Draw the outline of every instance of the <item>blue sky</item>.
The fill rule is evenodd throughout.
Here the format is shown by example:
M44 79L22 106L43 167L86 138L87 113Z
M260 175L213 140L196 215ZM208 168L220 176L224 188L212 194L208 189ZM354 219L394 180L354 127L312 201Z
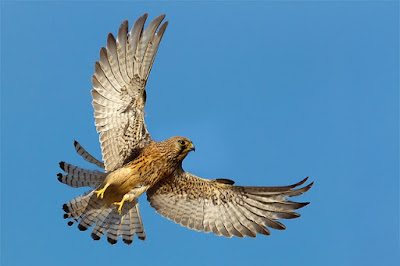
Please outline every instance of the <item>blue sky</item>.
M140 265L295 265L397 265L399 258L399 6L396 1L374 2L205 2L138 2L57 2L1 2L1 265L135 264ZM99 158L101 153L95 128L90 93L94 64L109 32L116 34L120 23L129 18L130 24L146 11L151 19L166 12L169 25L162 41L148 82L147 125L154 140L163 140L175 135L183 135L193 140L197 150L184 160L184 169L204 178L230 178L240 185L289 185L307 176L316 183L309 192L295 200L310 201L310 205L300 210L302 218L284 221L287 231L275 231L268 237L228 239L186 229L156 214L144 197L139 199L148 240L144 242L135 239L130 247L121 242L111 247L104 238L99 242L92 241L90 233L66 226L61 205L84 191L70 188L57 182L58 162L62 160L85 167L90 167L73 150L73 139L77 140Z

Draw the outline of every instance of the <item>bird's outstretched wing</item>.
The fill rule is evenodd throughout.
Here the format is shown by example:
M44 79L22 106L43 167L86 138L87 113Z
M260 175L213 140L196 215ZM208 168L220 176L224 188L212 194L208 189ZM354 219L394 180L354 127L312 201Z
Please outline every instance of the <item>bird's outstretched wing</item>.
M226 179L207 180L195 176L182 170L174 175L159 182L147 192L148 200L153 208L163 216L186 227L199 231L212 232L217 235L222 235L228 237L235 236L242 237L246 236L255 237L257 233L267 235L271 234L267 227L278 229L285 229L284 225L276 220L280 219L291 219L301 216L293 211L309 204L289 201L285 197L298 196L310 189L313 183L301 188L296 188L306 182L307 178L294 185L278 187L256 187L234 186L233 181Z
M161 15L152 21L143 32L147 14L143 14L135 23L128 33L128 21L124 21L119 28L117 39L110 33L107 40L107 47L100 50L100 61L95 63L95 73L92 77L93 90L92 90L95 124L100 135L101 149L106 173L121 166L133 156L151 140L144 121L144 110L146 99L145 86L160 42L168 23L166 22L159 26L166 15Z

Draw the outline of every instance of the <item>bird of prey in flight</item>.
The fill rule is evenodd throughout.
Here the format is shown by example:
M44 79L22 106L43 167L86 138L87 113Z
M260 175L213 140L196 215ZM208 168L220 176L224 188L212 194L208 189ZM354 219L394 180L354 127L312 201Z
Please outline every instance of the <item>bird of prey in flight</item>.
M188 228L230 237L254 237L258 234L270 235L270 228L281 230L286 228L279 220L296 218L300 215L294 211L309 204L287 200L290 197L297 196L308 191L313 183L300 187L306 182L307 178L293 185L276 187L235 186L234 181L227 179L204 179L184 171L182 163L188 153L195 150L195 146L189 138L178 136L162 141L154 141L148 132L144 119L144 109L146 102L146 84L159 44L169 22L162 23L166 15L157 16L145 29L147 14L143 14L134 24L129 31L128 21L122 21L116 38L110 33L107 39L107 46L100 49L100 60L95 63L95 72L92 78L92 93L95 123L99 136L103 162L94 157L75 141L74 145L78 154L88 161L105 170L103 171L83 169L65 162L59 162L63 173L57 175L60 182L72 187L91 187L90 191L75 198L63 205L64 218L69 220L68 225L78 224L78 229L84 231L93 226L91 235L94 240L98 240L105 234L109 243L116 244L119 236L127 244L131 244L135 233L140 240L145 240L146 236L139 209L138 198L141 194L146 193L151 206L161 215Z

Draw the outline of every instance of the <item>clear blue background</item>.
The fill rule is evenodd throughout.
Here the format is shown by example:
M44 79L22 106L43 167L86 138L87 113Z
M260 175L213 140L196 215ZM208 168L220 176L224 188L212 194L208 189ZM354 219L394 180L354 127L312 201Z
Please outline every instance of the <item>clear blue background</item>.
M31 3L1 2L1 265L314 265L399 265L399 150L399 4L395 1L373 2L305 2L191 2L138 2ZM186 229L156 214L143 196L140 200L142 214L148 239L144 242L135 239L131 247L121 243L111 247L104 238L99 242L92 241L90 233L66 226L61 205L84 191L70 188L57 182L58 162L62 160L85 167L90 166L73 151L73 140L77 139L91 152L100 157L98 137L95 131L90 92L94 62L98 60L100 47L105 45L108 32L116 33L121 22L128 18L131 23L147 11L150 19L166 12L169 24L159 49L148 84L147 126L154 139L162 140L178 134L192 139L197 149L183 163L187 171L206 178L232 178L240 185L288 185L308 176L316 183L309 192L295 200L312 202L300 211L302 218L286 221L287 231L273 231L269 237L227 239Z

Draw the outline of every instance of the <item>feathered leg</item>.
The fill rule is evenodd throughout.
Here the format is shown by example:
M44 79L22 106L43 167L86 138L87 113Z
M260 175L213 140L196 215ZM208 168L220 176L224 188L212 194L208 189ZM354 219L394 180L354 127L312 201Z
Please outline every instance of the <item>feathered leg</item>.
M130 192L125 194L120 202L115 202L112 204L119 206L118 209L118 213L121 214L121 212L123 205L125 201L130 201L130 202L137 198L142 194L147 191L148 187L149 186L141 186L141 187L131 190Z

